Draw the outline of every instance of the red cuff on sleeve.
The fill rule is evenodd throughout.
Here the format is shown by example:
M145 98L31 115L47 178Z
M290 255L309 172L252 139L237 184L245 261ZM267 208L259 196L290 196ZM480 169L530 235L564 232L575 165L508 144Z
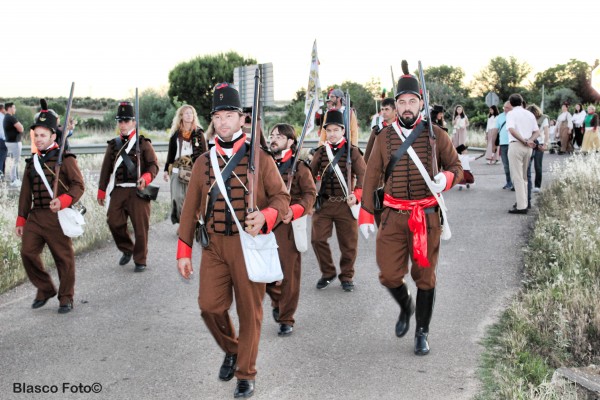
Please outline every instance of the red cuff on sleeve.
M444 190L445 191L450 190L448 189L452 188L454 179L454 173L453 173L449 171L443 171L443 173L446 177L446 186Z
M150 173L147 172L147 173L142 174L141 178L144 179L147 187L152 181L153 180Z
M261 211L265 217L266 230L265 232L263 227L263 233L270 233L272 230L277 219L278 211L273 208L269 208L262 209Z
M102 190L98 189L97 198L98 199L103 199L101 200L105 199L106 195L106 192Z
M183 258L191 258L192 254L192 248L180 239L178 241L177 250L177 254L176 258L178 259Z
M361 208L359 214L358 220L358 224L359 226L365 224L374 224L374 216L366 210L363 208Z
M290 208L292 210L293 214L293 220L295 220L299 218L304 214L304 210L305 210L303 206L299 204L293 204L295 205L291 205Z
M357 199L357 204L359 204L361 203L362 195L362 188L355 188L354 190L354 194Z
M58 196L61 206L61 210L66 208L70 206L72 204L73 200L73 199L70 195L66 194L61 194L63 195Z
M26 218L22 217L23 216L18 216L16 222L16 227L20 227L24 226L26 222Z

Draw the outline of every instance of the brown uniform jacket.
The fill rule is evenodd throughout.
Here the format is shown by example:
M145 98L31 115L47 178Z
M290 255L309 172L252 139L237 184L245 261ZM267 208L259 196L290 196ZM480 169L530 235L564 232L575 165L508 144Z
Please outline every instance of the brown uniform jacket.
M321 192L326 197L335 197L344 196L342 187L335 173L329 173L324 175L326 169L329 163L325 147L330 144L326 144L316 149L311 165L312 175L317 179L321 178ZM356 182L354 188L348 188L351 192L355 189L359 189L363 187L363 180L365 175L366 167L364 160L358 147L352 145L352 163L351 165L353 178ZM338 164L345 180L347 176L346 162L347 154L345 154L340 157ZM335 158L336 153L336 149L331 149ZM345 145L342 147L345 149Z
M364 193L362 207L372 215L374 210L373 199L373 193L376 189L379 182L384 177L388 162L392 154L401 146L402 142L392 125L383 128L375 140L372 152L369 159L363 189ZM396 198L407 200L419 200L432 195L424 179L409 155L405 153L397 162L390 176L384 185L384 192ZM463 170L457 153L448 134L439 127L434 125L433 129L436 136L436 150L438 169L448 171L454 174L452 186L462 180ZM412 145L419 158L432 178L432 149L429 139L429 133L426 127Z
M304 161L299 161L297 165L297 169L294 175L290 191L291 201L290 205L299 205L303 207L304 211L299 217L307 214L313 207L316 197L316 189L313 177L309 166ZM276 163L287 188L289 176L288 172L291 165L283 171L277 160Z
M49 193L41 178L36 171L33 162L33 158L26 159L26 165L19 199L18 212L19 217L26 219L32 209L49 209L51 198ZM66 194L72 198L72 204L80 199L84 192L84 182L83 177L77 163L75 155L65 152L63 155L63 162L60 169L59 178L58 193L57 197ZM50 186L53 190L54 182L54 167L58 158L58 148L47 153L45 158L40 157L40 163Z
M101 169L99 183L99 190L105 192L110 180L111 175L115 164L117 160L117 154L120 158L119 148L117 142L117 137L107 142L108 143ZM149 173L153 181L159 170L157 158L150 140L143 136L139 136L140 143L139 143L141 159L140 170L141 175ZM136 183L137 179L137 169L131 174L127 169L124 161L120 165L117 169L115 176L115 185L121 183ZM134 145L128 154L134 166L137 166L137 158ZM128 141L124 139L123 144L123 151L125 151Z
M210 160L210 153L206 152L197 159L193 166L192 173L181 215L179 233L179 239L187 245L192 247L196 224L201 212L209 234L236 235L238 231L235 221L227 222L229 209L221 193L217 197L213 210L209 216L205 216L210 190L213 184L217 186ZM268 152L261 150L256 154L260 157L260 164L258 184L255 188L257 196L257 205L260 210L270 208L277 212L277 217L271 229L286 215L289 207L290 197L273 159ZM248 150L234 170L229 180L224 182L229 192L228 196L236 213L238 219L243 225L247 212L246 194L243 186L247 186ZM224 161L218 156L219 167L222 171L225 165ZM250 144L247 142L247 150Z

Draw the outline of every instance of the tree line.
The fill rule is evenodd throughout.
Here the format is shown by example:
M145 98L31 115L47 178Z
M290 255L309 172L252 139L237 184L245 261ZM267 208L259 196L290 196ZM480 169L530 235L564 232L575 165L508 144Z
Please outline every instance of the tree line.
M442 105L446 111L446 117L450 119L455 105L461 104L468 115L472 126L484 126L489 112L484 100L487 92L495 92L503 103L510 94L517 92L522 94L529 104L542 104L542 84L544 88L544 109L547 114L557 115L563 102L589 104L596 103L600 96L590 85L591 70L600 64L598 59L593 65L574 59L547 69L534 75L534 81L526 81L532 70L531 66L512 57L495 57L468 83L464 83L465 73L461 67L445 65L427 67L424 72L431 103ZM168 74L169 88L165 94L150 88L140 94L140 121L143 127L150 130L165 130L169 128L177 108L184 104L189 104L195 107L201 120L206 126L210 116L213 86L220 81L233 82L233 72L235 67L258 64L255 59L244 57L235 52L200 56L176 65ZM394 88L389 88L374 79L365 84L348 81L329 85L349 92L362 129L368 131L372 116L376 111L376 102L383 97L393 97ZM100 99L85 98L74 98L73 107L107 111L102 119L90 118L79 122L81 127L91 129L114 129L114 110L118 100L104 98ZM305 88L299 88L294 99L274 116L266 116L267 127L279 122L285 122L302 127L304 117ZM49 98L49 106L62 115L65 110L66 98ZM19 105L34 107L39 106L39 98L19 98ZM26 125L33 120L33 111L23 109L18 116ZM321 97L326 98L325 89Z

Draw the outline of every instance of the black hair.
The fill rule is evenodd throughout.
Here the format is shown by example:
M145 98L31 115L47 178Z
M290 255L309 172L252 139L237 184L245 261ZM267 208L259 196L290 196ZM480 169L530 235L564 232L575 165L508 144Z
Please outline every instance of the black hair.
M579 112L584 111L584 108L582 103L577 103L575 107L575 111L576 109L576 108L578 105L580 109Z
M382 100L381 107L387 106L391 106L392 109L395 109L395 100L392 98L386 98Z
M489 106L491 107L489 108L493 110L488 114L488 117L497 116L499 115L499 111L497 106L496 105L491 105L493 106Z
M521 95L517 93L516 93L509 95L509 101L512 107L522 106L522 105L524 101Z
M460 107L462 108L462 112L460 113L460 117L463 118L467 117L466 116L464 112L464 107L462 105L458 104L457 104L454 111L453 119L458 115L457 112L457 108Z
M6 109L10 108L15 104L12 102L7 102L6 104L5 102L5 107Z

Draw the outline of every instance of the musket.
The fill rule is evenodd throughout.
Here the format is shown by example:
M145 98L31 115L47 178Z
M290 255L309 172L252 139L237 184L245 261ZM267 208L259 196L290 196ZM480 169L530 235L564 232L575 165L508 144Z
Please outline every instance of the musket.
M396 81L394 77L393 67L391 65L390 67L391 71L392 83L392 88L393 94L396 89Z
M261 91L261 73L259 68L257 68L255 74L254 96L252 112L250 150L248 164L248 170L247 174L248 184L247 202L248 206L248 213L251 213L257 210L256 203L257 198L256 189L258 186L258 176L260 156L260 139L257 135L261 134L258 129L259 107L259 103Z
M301 134L297 144L296 153L293 155L291 167L288 171L287 189L290 193L293 178L297 170L297 166L299 159L299 157L303 144L308 128L314 105L316 101L316 97L311 103L307 114L305 120Z
M428 126L429 132L429 139L432 149L432 170L433 176L437 175L438 171L437 157L436 155L437 151L436 138L435 134L433 130L433 122L431 118L431 114L429 106L428 94L424 77L424 74L421 61L419 59L418 63L419 73L420 82L423 93L424 109L425 108Z
M349 92L346 92L345 99L346 103L345 114L345 120L344 118L347 141L347 156L346 160L347 176L348 196L352 193L352 172L351 165L352 167L351 151L352 147L351 138L351 134L350 130L351 126L351 117L350 96Z
M138 87L135 90L135 133L136 141L135 146L137 165L137 174L136 185L139 180L141 176L140 150L139 143L139 106Z
M67 137L68 122L70 117L71 108L73 100L75 82L72 82L70 93L65 114L65 118L63 124L63 132L59 149L58 159L54 167L55 171L55 179L53 183L53 190L54 198L58 198L58 192L59 174L63 159L63 155Z

